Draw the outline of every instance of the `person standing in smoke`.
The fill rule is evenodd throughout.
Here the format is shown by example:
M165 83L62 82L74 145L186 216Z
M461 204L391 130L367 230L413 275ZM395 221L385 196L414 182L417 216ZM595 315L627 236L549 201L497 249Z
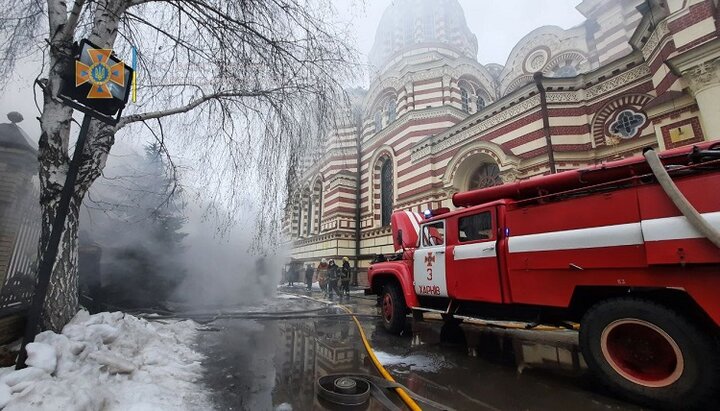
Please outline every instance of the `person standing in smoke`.
M262 294L266 294L267 286L266 281L268 281L266 269L266 260L267 256L264 252L260 257L256 259L255 266L255 280L258 288Z
M340 274L341 286L341 291L344 295L349 297L349 289L351 270L348 257L343 257L343 262Z
M333 290L340 298L341 296L340 290L338 288L339 271L339 267L335 263L333 259L330 259L328 265L328 290L329 298L332 299L333 295Z
M255 265L255 269L257 276L257 278L263 277L265 273L265 255L262 255L256 260Z
M313 275L314 271L311 264L307 264L305 271L305 277L306 287L307 291L311 291L312 287L312 283Z

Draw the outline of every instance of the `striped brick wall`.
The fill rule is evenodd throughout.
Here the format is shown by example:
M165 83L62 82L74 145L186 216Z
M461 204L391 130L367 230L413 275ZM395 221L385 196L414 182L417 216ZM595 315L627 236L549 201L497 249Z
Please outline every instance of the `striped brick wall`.
M706 140L697 103L685 90L685 81L669 68L668 59L702 42L708 23L717 13L711 1L691 0L687 10L649 22L636 8L643 0L618 1L584 0L578 8L589 18L587 43L593 70L571 78L543 78L547 104L546 111L542 109L538 89L534 83L518 82L515 90L490 103L478 112L473 105L469 113L462 111L461 84L469 77L478 77L477 63L466 59L458 64L450 55L436 61L409 58L400 69L378 76L371 85L364 101L358 103L359 119L356 126L341 128L327 140L325 153L304 172L297 191L299 213L309 196L322 197L312 209L322 204L322 215L309 217L319 219L320 231L312 230L295 241L292 252L295 257L309 261L355 254L354 245L359 241L360 268L365 267L371 254L394 252L390 228L381 226L382 200L380 170L383 163L391 160L393 168L393 208L416 211L450 205L452 193L467 188L472 172L486 162L497 164L501 181L507 182L550 173L549 150L553 152L557 172L639 154L647 146L669 148ZM643 119L629 137L610 131L624 110L639 113ZM688 34L690 29L696 38L679 45L675 36ZM547 112L551 149L548 145L543 119ZM395 102L396 116L386 113L388 101ZM321 181L322 196L311 188ZM381 115L380 127L375 126L378 111ZM422 70L412 70L413 64L422 64ZM498 90L498 81L495 77L494 90Z
M691 49L715 38L718 36L718 29L715 18L717 11L713 0L697 0L693 1L689 1L689 6L672 15L668 18L667 25L670 33L672 34L675 46L678 52L683 52Z
M644 0L601 1L596 0L586 1L578 7L591 23L592 28L593 46L595 47L594 60L603 65L629 54L632 50L628 43L629 40L642 17L637 8Z

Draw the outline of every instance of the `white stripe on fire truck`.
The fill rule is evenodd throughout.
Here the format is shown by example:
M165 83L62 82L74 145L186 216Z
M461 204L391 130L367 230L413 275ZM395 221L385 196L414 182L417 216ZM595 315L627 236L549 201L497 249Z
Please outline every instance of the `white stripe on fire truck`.
M655 241L698 238L703 238L702 234L696 230L688 221L684 216L645 220L641 222L643 234L646 241ZM713 212L709 213L703 213L702 216L714 227L720 229L720 212Z
M407 216L409 221L411 222L416 233L419 233L420 228L419 227L419 223L418 218L415 214L415 213L405 210L404 212L405 212Z
M456 246L453 251L454 260L460 260L480 258L497 257L495 242L482 242L484 243L479 243L460 245Z
M627 224L578 229L509 237L509 252L551 251L555 250L578 249L642 244L643 240L640 223L631 223Z
M702 238L701 234L692 227L685 217L667 217L626 224L596 227L517 236L509 238L509 253L566 250L620 246L639 245L646 241L658 241L684 239ZM720 211L701 214L715 227L720 229Z

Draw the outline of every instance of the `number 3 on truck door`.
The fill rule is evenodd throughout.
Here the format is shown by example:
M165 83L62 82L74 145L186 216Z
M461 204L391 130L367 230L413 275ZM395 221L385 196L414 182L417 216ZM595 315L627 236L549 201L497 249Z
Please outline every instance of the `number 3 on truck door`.
M445 239L445 221L441 220L428 223L421 226L421 236L420 247L414 251L413 272L416 274L414 280L416 293L420 295L437 296L447 296L447 287L445 273L446 244Z

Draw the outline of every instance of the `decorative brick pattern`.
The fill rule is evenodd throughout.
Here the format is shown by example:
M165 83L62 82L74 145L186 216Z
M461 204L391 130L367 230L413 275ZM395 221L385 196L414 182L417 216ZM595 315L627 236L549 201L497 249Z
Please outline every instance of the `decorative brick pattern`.
M698 116L692 118L680 121L661 127L662 136L666 147L668 149L682 146L696 143L704 141L704 137ZM691 125L695 138L684 140L677 143L674 143L671 138L671 130L679 128L686 125Z

